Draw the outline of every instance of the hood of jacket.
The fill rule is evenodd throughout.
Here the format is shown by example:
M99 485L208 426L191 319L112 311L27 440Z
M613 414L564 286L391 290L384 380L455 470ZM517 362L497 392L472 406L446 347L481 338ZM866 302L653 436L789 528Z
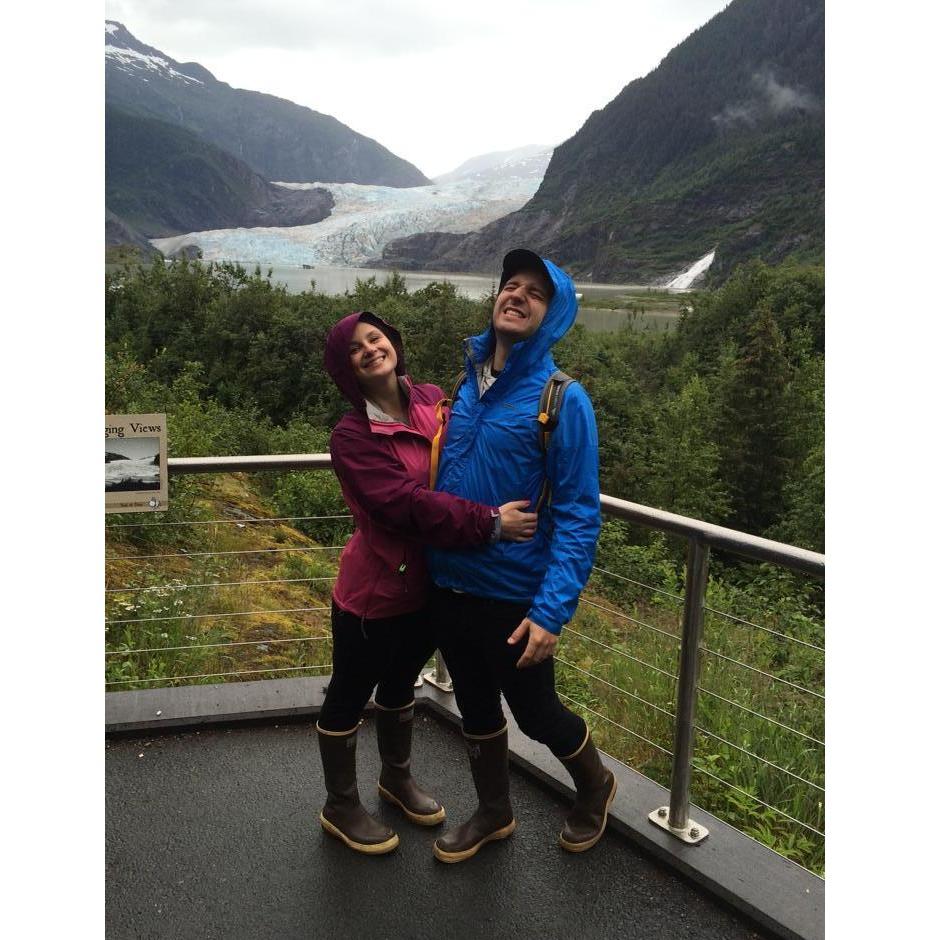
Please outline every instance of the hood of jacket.
M334 325L327 336L324 353L324 366L338 388L347 400L357 409L365 411L365 400L357 381L350 361L349 347L354 331L361 319L374 324L389 338L397 354L396 374L403 377L406 373L403 343L400 333L389 323L369 311L358 311L345 316Z
M514 344L508 357L499 382L494 385L493 390L500 389L500 396L508 392L519 376L524 376L550 353L551 347L563 337L575 322L578 307L573 279L551 261L542 258L552 280L555 291L542 322L533 335ZM492 322L485 331L466 340L466 348L471 368L484 362L492 353L495 347L495 333Z

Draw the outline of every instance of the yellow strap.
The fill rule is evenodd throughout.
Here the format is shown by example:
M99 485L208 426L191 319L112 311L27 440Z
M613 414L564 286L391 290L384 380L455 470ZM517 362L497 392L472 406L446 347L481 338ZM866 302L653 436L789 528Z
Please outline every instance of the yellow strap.
M445 429L444 410L444 406L448 403L448 399L441 399L436 406L436 415L438 423L438 429L432 441L429 472L429 488L433 490L435 486L438 470L443 433Z

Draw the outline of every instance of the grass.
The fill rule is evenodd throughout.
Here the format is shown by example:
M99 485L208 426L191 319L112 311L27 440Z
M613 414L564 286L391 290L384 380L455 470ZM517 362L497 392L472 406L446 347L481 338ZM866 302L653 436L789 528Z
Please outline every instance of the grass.
M645 328L656 332L668 330L676 324L688 301L684 295L651 288L628 289L618 293L604 292L592 293L590 288L586 287L581 301L578 321L591 331L611 331L628 324L635 328Z
M330 665L329 598L338 552L325 549L285 523L253 523L242 520L275 515L253 493L244 475L235 474L194 481L178 480L199 493L199 508L190 507L188 521L198 524L110 529L107 534L108 557L127 556L107 564L106 682L116 690L241 679L322 674Z
M697 706L691 801L814 872L823 874L824 858L824 778L824 701L810 692L822 693L824 661L822 652L767 632L763 627L791 637L806 637L808 617L795 607L753 613L753 598L742 605L743 592L732 590L714 578L709 585L709 605L717 611L706 616L700 678L700 694ZM602 749L665 786L670 785L673 720L682 600L648 592L645 597L620 597L608 578L595 572L583 596L579 611L559 644L558 688L589 724ZM745 619L747 624L728 618L727 614Z
M283 522L249 522L280 515L259 492L258 479L243 474L171 479L171 509L157 517L111 516L107 533L106 680L109 691L327 673L331 663L329 600L342 534L337 522L305 523L311 536ZM719 571L709 581L701 671L691 801L820 875L824 866L824 822L824 717L823 686L823 626L810 601L813 593L797 578L770 573L761 566L727 578ZM673 566L618 544L616 526L607 526L614 550L601 553L599 565L612 573L595 572L584 593L577 615L563 634L557 652L557 688L563 699L588 722L600 748L663 785L669 786L682 603L680 577Z

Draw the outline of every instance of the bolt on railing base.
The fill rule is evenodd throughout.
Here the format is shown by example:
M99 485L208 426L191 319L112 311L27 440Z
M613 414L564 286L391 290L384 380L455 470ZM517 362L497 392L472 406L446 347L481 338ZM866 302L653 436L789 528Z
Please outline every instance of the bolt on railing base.
M669 825L669 807L662 807L650 813L648 817L651 822L688 844L700 844L709 834L708 829L690 819L684 828L676 828Z

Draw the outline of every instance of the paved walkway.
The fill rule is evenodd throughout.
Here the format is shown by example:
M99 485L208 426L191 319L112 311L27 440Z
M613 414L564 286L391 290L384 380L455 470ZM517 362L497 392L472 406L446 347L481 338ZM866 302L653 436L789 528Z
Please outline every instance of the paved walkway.
M430 848L438 830L414 827L379 799L374 788L378 765L372 721L365 721L359 740L360 787L365 805L400 832L401 846L387 857L362 858L322 831L316 819L324 789L313 726L282 724L106 741L107 837L107 935L110 940L129 938L348 938L462 940L466 938L633 938L637 940L764 940L765 934L611 832L585 855L570 855L555 842L565 813L565 802L514 768L511 772L512 795L519 825L511 839L485 847L476 858L450 867L435 861ZM476 806L460 735L430 716L419 714L415 734L415 771L443 802L450 820L460 821Z

